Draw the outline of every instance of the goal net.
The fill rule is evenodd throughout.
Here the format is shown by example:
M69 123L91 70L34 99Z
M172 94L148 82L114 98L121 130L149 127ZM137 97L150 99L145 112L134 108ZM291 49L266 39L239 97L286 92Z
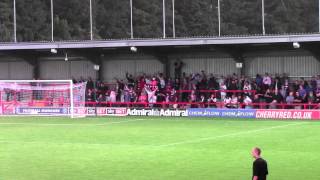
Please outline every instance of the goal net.
M81 117L85 116L85 102L86 82L81 83L73 84L72 80L6 80L2 80L0 83L0 115L23 115L56 116L60 116Z

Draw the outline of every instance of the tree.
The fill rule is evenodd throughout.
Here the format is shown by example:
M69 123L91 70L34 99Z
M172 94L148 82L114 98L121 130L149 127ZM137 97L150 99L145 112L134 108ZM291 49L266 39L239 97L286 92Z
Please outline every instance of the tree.
M18 41L37 41L50 40L50 13L48 13L49 8L46 3L46 0L36 0L38 1L30 0L16 0L17 24L17 37Z
M0 1L0 10L1 14L0 19L0 41L12 41L13 39L13 20L12 16L13 12L12 7L12 1L10 0L4 0Z

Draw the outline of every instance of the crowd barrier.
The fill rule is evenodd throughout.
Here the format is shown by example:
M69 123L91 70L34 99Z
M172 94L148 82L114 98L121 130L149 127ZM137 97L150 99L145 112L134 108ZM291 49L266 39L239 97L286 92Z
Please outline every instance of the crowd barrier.
M196 117L219 118L235 118L258 119L290 119L313 120L320 120L320 111L318 110L287 109L231 109L209 108L188 108L184 109L150 108L137 108L115 107L79 107L74 109L74 113L78 115L93 116L148 116L181 117ZM50 107L43 108L23 107L18 107L11 114L1 113L0 114L5 115L42 115L61 116L70 114L70 109L66 107L56 108L48 108Z
M257 103L246 104L240 103L227 107L227 104L222 102L212 103L190 102L163 102L157 103L135 102L117 102L113 103L109 102L86 102L87 107L74 108L74 113L90 116L159 116L182 117L201 117L224 118L246 118L269 119L311 119L315 120L320 119L320 113L319 104L305 104L299 103L289 104L279 103L281 104ZM6 102L1 102L0 115L52 115L61 116L70 114L70 109L64 106L58 107L57 106L51 107L47 106L39 107L29 107L24 104L20 104L4 101Z

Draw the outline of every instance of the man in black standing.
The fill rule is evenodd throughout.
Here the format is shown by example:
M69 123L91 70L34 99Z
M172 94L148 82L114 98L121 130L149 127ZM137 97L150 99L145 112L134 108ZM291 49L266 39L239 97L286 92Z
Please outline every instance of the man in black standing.
M266 180L267 178L268 173L268 169L266 160L265 160L260 156L261 152L261 149L257 147L254 147L252 151L252 155L255 159L255 161L253 163L253 171L252 180Z

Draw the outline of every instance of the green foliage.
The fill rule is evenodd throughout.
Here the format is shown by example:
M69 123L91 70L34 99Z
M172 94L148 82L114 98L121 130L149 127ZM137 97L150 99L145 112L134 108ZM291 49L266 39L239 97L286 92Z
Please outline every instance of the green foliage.
M318 31L318 0L306 0L265 0L265 25L267 34L290 33L306 33ZM214 36L218 35L218 23L217 0L175 0L175 24L177 37L196 36ZM92 0L93 10L93 29L94 39L113 39L130 38L130 0ZM86 40L90 39L90 31L89 0L53 0L54 4L54 40ZM221 4L221 31L222 35L237 35L258 34L262 34L261 0L220 0ZM19 41L38 41L51 39L51 25L50 4L50 0L16 0L17 8L17 35ZM162 11L162 0L133 0L133 25L134 37L139 38L151 38L162 37L163 32ZM0 41L13 41L13 0L1 0L0 5ZM171 37L173 32L172 25L172 0L166 0L166 31L167 37Z
M12 16L13 12L12 7L12 0L4 0L0 1L0 41L11 41L13 38L13 20Z

